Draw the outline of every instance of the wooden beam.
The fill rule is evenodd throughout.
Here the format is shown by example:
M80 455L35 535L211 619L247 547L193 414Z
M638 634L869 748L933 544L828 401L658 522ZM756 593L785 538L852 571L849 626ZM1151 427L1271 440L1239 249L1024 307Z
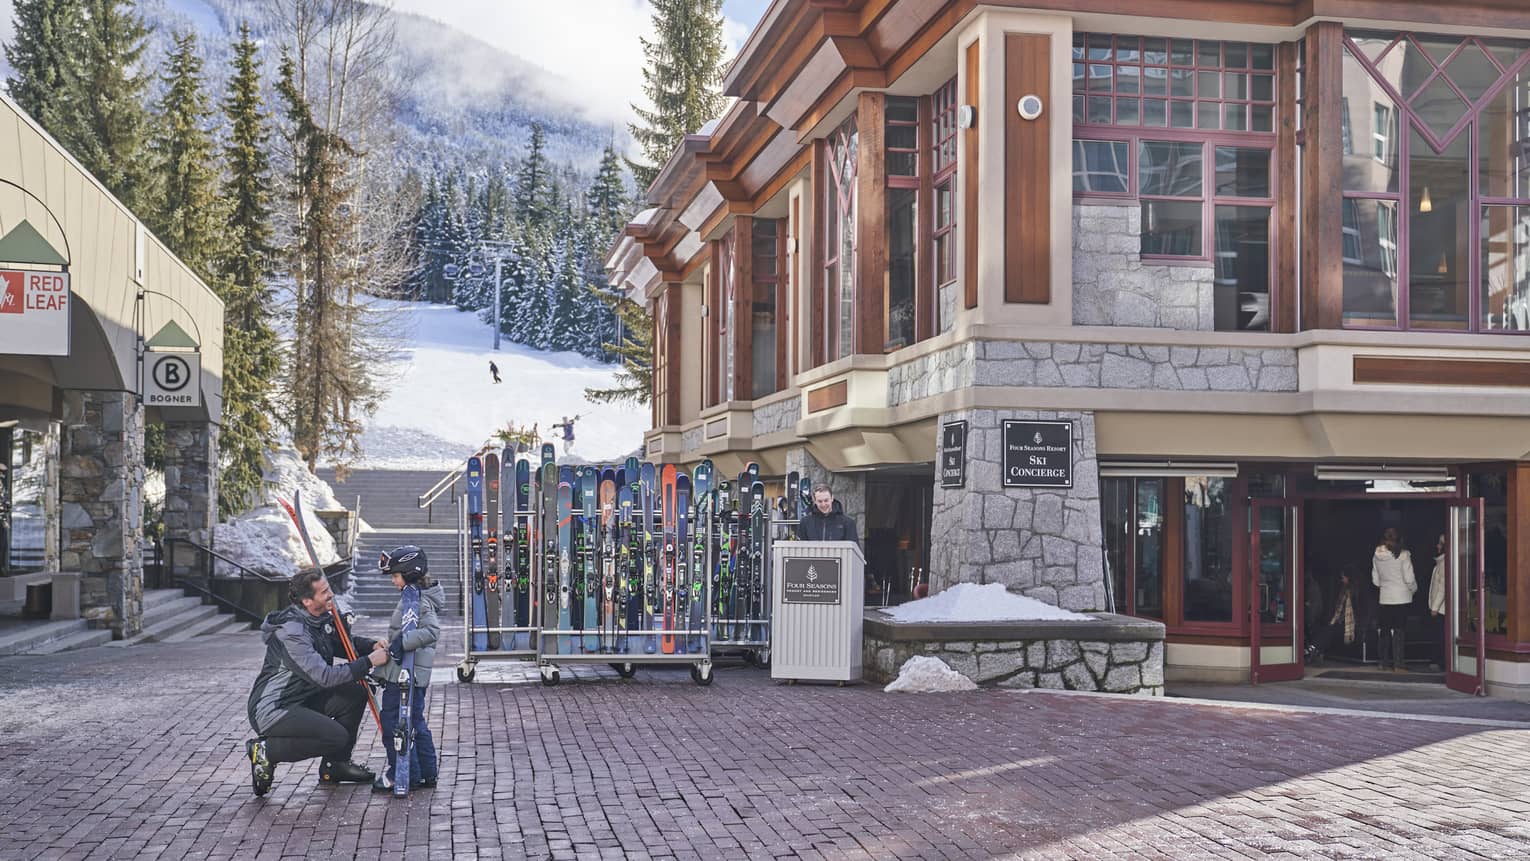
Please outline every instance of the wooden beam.
M808 327L810 346L810 367L818 367L825 363L825 293L827 289L824 272L824 253L827 240L825 228L825 200L827 185L830 181L825 141L816 141L810 144L812 151L812 179L810 186L812 213L812 234L808 242L811 252L808 282L811 294Z
M1298 172L1290 159L1275 157L1277 174L1276 203L1273 226L1276 235L1275 257L1270 298L1272 315L1269 331L1288 333L1298 331L1296 315L1299 262L1297 240L1300 223L1298 211ZM1288 42L1277 46L1277 84L1279 88L1276 111L1278 119L1276 154L1296 153L1297 80L1298 43Z
M935 332L938 287L933 258L934 189L933 185L934 159L933 155L934 141L931 97L922 95L917 101L917 157L919 180L915 237L916 247L915 298L915 342L932 337Z
M1004 37L1005 62L1004 161L1004 299L1005 303L1048 304L1051 298L1051 199L1052 169L1050 125L1062 106L1052 106L1035 119L1025 120L1014 108L1023 96L1036 95L1046 99L1051 90L1051 35L1010 33Z
M1302 330L1342 328L1343 255L1342 240L1342 24L1326 21L1314 24L1306 33L1303 79L1304 87L1303 205L1301 234L1302 298Z
M854 344L851 353L880 354L885 352L885 316L887 283L889 278L886 212L885 94L865 92L859 95L856 120L858 136L855 216L856 246L855 255Z
M848 387L846 381L841 380L831 384L810 390L807 395L809 413L818 412L846 404L848 400Z
M667 304L666 321L666 372L665 424L678 424L681 416L681 372L684 347L681 341L682 285L678 283L665 284L664 298Z
M1466 386L1530 388L1530 361L1511 360L1421 358L1355 355L1352 361L1352 379L1355 384L1389 384L1443 386Z
M750 216L737 216L733 226L733 319L728 341L733 357L733 400L752 400L752 317L754 286L753 273L752 229L754 219Z
M960 229L963 239L963 258L964 304L967 309L977 308L978 302L978 234L979 220L978 197L980 188L978 164L979 160L979 140L978 127L961 130L964 161L961 168L961 180L963 191L963 209ZM964 60L964 105L975 106L980 103L980 52L981 40L975 40L966 48ZM998 119L978 116L978 124Z
M788 379L799 372L801 363L800 333L803 284L801 276L803 249L801 212L802 208L802 199L799 195L792 203L790 214L789 229L790 254L789 258L790 300L791 311L790 316L791 331L789 360L787 366ZM810 146L809 151L816 150L815 146ZM809 194L813 193L810 183Z
M813 148L811 144L801 145L796 155L756 192L750 202L753 208L751 212L756 211L763 207L797 177L801 173L811 165Z
M787 386L789 360L787 351L790 341L787 334L792 317L790 311L792 294L791 259L788 254L788 219L776 219L776 281L774 298L775 324L775 376L774 391L780 391Z

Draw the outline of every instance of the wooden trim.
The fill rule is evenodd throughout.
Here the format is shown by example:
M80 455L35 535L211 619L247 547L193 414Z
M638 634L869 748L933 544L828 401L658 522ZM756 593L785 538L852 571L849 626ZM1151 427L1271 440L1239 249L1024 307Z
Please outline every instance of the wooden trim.
M775 378L773 391L780 391L786 387L789 376L789 360L787 349L790 342L787 332L794 315L790 312L793 280L791 270L791 259L788 253L788 241L789 223L787 219L776 219L776 243L777 269L774 306L775 320Z
M1304 95L1301 240L1301 302L1302 330L1342 328L1343 253L1342 244L1342 24L1323 20L1307 30L1303 75Z
M1271 332L1289 333L1297 330L1297 292L1299 264L1297 246L1299 224L1298 207L1298 174L1289 158L1297 152L1296 133L1297 92L1296 88L1298 44L1293 41L1277 45L1277 114L1279 121L1274 157L1278 166L1274 226L1277 234L1276 238L1272 309Z
M733 277L734 299L733 328L729 335L729 343L733 353L733 400L752 400L752 334L753 299L755 286L753 282L753 218L749 216L737 216L733 225Z
M1388 384L1454 386L1530 387L1530 361L1390 357L1355 355L1353 359L1352 379L1355 384Z
M917 98L918 127L916 160L919 183L917 202L915 249L916 266L915 279L915 342L924 340L934 335L937 287L933 260L933 234L934 192L933 175L935 142L933 132L932 99L928 95Z
M856 121L858 137L855 217L856 245L854 262L856 291L853 353L880 354L885 352L885 318L889 273L887 239L885 122L886 95L878 92L863 92L858 99Z
M1051 298L1051 122L1062 106L1052 104L1035 120L1025 120L1013 108L1025 94L1035 94L1050 101L1051 35L1011 33L1005 35L1004 192L1004 299L1005 303L1048 304Z
M980 186L978 165L979 157L979 127L962 130L963 166L961 179L963 191L963 208L960 229L963 239L963 272L965 309L975 309L978 304L978 198ZM977 106L980 102L980 53L981 40L975 40L965 49L965 83L963 104ZM979 115L978 126L989 119Z
M1240 647L1247 649L1250 644L1248 635L1220 635L1177 632L1170 626L1166 631L1166 643L1178 645L1204 645Z
M719 377L720 373L720 362L719 349L721 337L722 301L722 240L711 240L709 244L711 255L711 262L708 272L706 293L707 297L708 315L703 328L705 333L703 354L704 390L704 408L717 404L720 397Z
M811 164L811 144L800 146L798 153L755 193L750 202L751 212L756 212L767 204L804 170Z
M790 244L789 262L790 332L790 351L787 366L788 379L799 371L801 358L800 349L800 317L802 282L800 270L802 265L801 220L801 195L792 201L788 225L788 240ZM810 183L809 188L810 195L812 187Z
M1184 478L1171 477L1165 482L1164 541L1163 577L1164 581L1164 621L1170 628L1184 624L1184 568L1185 554L1184 531Z
M847 381L843 380L808 391L808 413L814 413L845 405L848 401L848 386Z
M670 283L665 285L666 317L666 353L665 362L666 388L664 410L664 425L679 424L681 412L681 374L683 346L681 341L682 283Z
M1530 569L1530 463L1518 462L1509 465L1507 489L1507 518L1509 531L1506 561L1508 575L1507 594L1508 615L1507 636L1511 642L1523 643L1530 639L1530 585L1525 572Z
M810 316L808 322L808 334L810 342L810 367L818 367L826 362L824 345L825 333L825 292L827 288L823 270L826 236L824 231L825 199L829 181L827 159L827 141L817 141L812 144L813 158L811 189L813 219L812 223L810 268L808 281L810 292Z

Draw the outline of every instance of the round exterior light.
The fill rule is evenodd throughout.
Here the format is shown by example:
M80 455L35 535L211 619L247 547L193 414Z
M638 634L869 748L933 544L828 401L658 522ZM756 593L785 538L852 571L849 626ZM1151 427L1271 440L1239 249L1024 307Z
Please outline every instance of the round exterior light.
M1027 120L1035 120L1042 114L1044 106L1040 96L1029 94L1020 98L1017 105L1017 109L1021 118Z
M959 128L966 129L970 129L976 127L977 113L975 106L969 105L960 105L957 110L957 124Z

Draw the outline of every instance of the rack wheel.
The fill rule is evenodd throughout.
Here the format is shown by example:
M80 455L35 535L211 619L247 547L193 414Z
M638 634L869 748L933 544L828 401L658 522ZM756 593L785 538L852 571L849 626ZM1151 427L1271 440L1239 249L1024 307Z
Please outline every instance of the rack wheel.
M635 665L629 662L625 663L613 663L609 665L624 679L628 679L633 677L635 673Z
M459 681L465 683L471 683L476 673L476 662L463 661L456 668L456 674Z
M541 670L541 678L542 682L545 686L552 687L558 685L561 679L559 670L555 667L543 667Z
M771 654L770 649L766 648L754 653L754 662L757 667L768 670L771 665Z
M706 686L710 685L713 679L712 666L709 662L692 666L690 671L691 677L694 683L699 686Z

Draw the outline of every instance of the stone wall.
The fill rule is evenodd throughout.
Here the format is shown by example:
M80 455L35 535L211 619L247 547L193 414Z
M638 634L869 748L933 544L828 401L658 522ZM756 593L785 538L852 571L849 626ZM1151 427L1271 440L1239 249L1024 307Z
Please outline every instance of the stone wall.
M971 386L1037 387L1179 391L1294 392L1298 386L1296 350L1287 348L1236 348L1036 341L989 341L966 342L897 366L888 372L888 406L893 406Z
M1214 271L1211 265L1157 265L1140 260L1141 213L1139 204L1093 204L1073 206L1073 317L1076 325L1126 326L1208 331L1216 329L1213 284Z
M968 423L966 487L942 489L936 468L932 515L930 581L932 595L957 583L1003 583L1011 591L1077 612L1106 609L1098 476L1093 413L1013 410L970 410L940 415L940 424L965 419ZM1002 485L1002 420L1073 420L1073 488L1007 488Z
M755 438L786 430L794 429L801 416L801 397L791 397L772 404L755 409L752 418L752 433Z
M839 502L845 514L854 520L863 548L866 536L865 473L832 473L816 460L806 448L799 447L788 450L786 454L786 470L808 477L814 485L822 483L829 486L835 500Z
M213 528L217 521L217 499L218 427L209 423L172 422L165 425L166 447L165 500L161 517L166 529L166 537L187 539L205 547L212 547ZM170 577L191 574L196 568L191 554L172 554L171 561L179 560L181 564L172 564Z
M868 610L863 628L863 678L878 683L890 682L909 658L922 655L936 657L980 686L1056 689L1163 695L1164 625L1155 622L1099 612L1090 622L1037 621L1025 622L915 624L894 622L879 612Z
M112 628L117 637L131 636L141 631L143 575L141 558L144 412L132 393L66 390L63 395L60 478L62 544L61 569L81 574L81 614L95 626Z

